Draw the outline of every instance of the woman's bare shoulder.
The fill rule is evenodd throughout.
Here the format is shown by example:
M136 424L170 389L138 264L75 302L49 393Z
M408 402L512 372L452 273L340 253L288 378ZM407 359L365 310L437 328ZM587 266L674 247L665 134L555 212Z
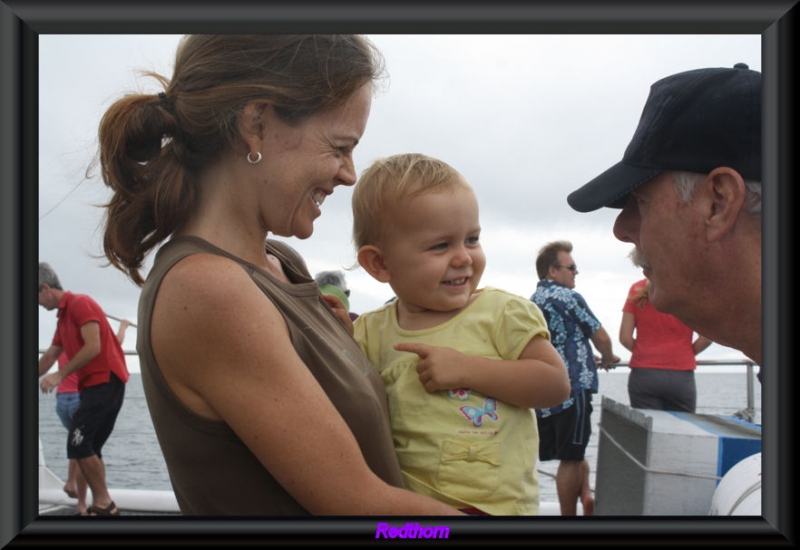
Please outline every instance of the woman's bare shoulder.
M272 303L258 288L239 264L228 258L198 253L181 260L164 277L154 307L151 328L152 347L161 370L173 390L189 408L206 417L219 419L223 416L213 403L223 388L228 392L235 381L253 384L253 367L264 364L265 353L264 340L269 340L274 347L290 347L288 332L282 318Z

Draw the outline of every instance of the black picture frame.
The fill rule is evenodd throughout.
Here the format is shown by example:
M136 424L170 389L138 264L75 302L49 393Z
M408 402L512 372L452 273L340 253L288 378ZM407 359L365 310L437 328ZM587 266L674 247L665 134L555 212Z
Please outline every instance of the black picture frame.
M547 33L644 34L703 33L761 34L764 94L763 300L763 518L754 518L494 518L459 518L440 523L450 526L450 538L436 543L466 545L596 545L689 544L722 546L791 545L794 541L793 365L788 354L792 322L789 309L794 294L789 271L793 257L791 241L796 174L793 161L796 131L795 40L798 8L793 1L733 2L497 2L485 6L442 3L279 3L232 1L217 3L162 1L22 1L0 0L0 224L0 264L2 376L0 414L4 444L0 446L0 481L3 513L0 517L0 544L10 547L76 545L86 546L143 545L239 546L284 544L373 545L378 518L333 518L244 520L209 518L122 518L89 522L37 516L37 382L32 363L36 353L37 304L34 300L37 241L38 35L52 33L98 33L278 32L441 33ZM431 526L431 518L393 518L392 525L413 521Z

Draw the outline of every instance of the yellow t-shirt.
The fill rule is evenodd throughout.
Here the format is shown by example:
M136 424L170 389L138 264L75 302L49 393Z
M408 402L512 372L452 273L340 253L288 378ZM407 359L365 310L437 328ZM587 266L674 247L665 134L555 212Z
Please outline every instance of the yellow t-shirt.
M455 349L468 355L505 360L517 359L532 338L538 334L549 338L546 322L539 308L529 300L502 290L486 287L467 309L445 323L425 330L404 330L397 324L396 301L374 311L362 314L355 322L355 337L362 349L381 374L386 386L394 442L407 488L418 493L425 494L458 508L474 507L492 515L537 515L539 510L538 476L536 472L539 438L534 412L530 409L514 406L466 388L427 393L416 372L417 354L395 351L393 345L400 342L418 342Z

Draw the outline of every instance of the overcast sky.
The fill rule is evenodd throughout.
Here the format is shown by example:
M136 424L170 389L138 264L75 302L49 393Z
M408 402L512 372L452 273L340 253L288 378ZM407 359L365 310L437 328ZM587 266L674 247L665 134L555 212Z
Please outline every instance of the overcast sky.
M626 258L632 246L615 240L611 230L618 210L606 209L587 214L576 213L565 201L569 193L620 160L634 131L652 83L675 72L705 67L731 67L739 61L761 71L761 35L369 35L386 59L389 80L374 99L367 129L354 155L358 174L378 157L415 151L443 159L461 172L474 188L480 204L481 240L488 260L481 286L496 286L529 298L536 286L535 258L540 247L553 239L567 239L574 244L573 256L580 270L575 285L614 340L615 352L626 360L630 355L617 341L622 306L631 284L643 276ZM40 35L39 188L39 260L51 263L67 290L89 294L112 316L136 320L139 289L115 268L106 267L102 252L102 204L110 197L100 177L83 178L96 150L99 119L112 102L129 91L161 92L153 79L141 77L139 71L153 70L171 78L177 35ZM284 239L303 255L312 274L322 270L344 269L351 290L351 309L359 313L378 307L393 295L389 287L371 279L356 263L351 237L350 188L340 187L326 201L309 240ZM55 327L55 313L39 308L39 348L49 347ZM741 358L740 352L715 345L701 355L700 359ZM129 329L124 348L134 350L136 329ZM130 370L138 370L135 359L129 359Z

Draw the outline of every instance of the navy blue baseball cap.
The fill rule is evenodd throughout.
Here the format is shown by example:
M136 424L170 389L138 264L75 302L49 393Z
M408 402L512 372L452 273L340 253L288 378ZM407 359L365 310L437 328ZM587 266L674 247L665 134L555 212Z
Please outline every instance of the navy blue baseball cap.
M636 131L621 161L570 194L567 199L570 206L580 212L590 212L602 207L623 208L631 192L663 171L672 170L706 173L723 166L735 169L746 180L761 181L761 73L750 69L745 63L738 63L732 68L711 68L691 70L663 78L652 85Z

